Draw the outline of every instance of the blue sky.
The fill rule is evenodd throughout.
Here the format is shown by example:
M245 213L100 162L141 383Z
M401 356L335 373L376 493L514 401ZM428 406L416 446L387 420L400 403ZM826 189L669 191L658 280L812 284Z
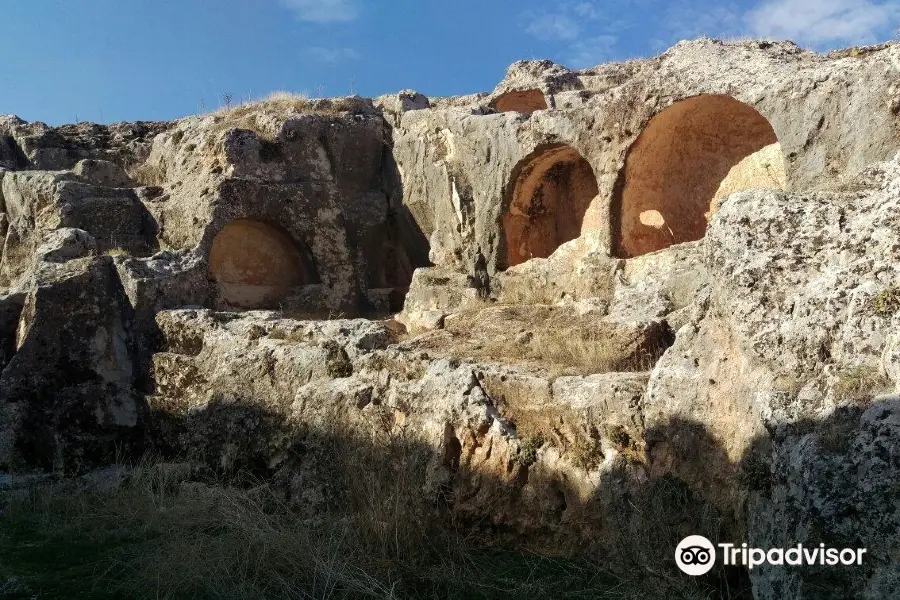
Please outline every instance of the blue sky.
M491 90L502 77L508 64L519 59L548 58L577 69L608 61L657 54L679 40L698 36L787 38L817 50L885 41L897 35L900 19L900 0L413 0L0 0L0 113L55 124L85 120L107 123L124 120L172 119L217 108L228 93L236 100L261 97L278 90L333 96L354 92L369 97L410 87L429 95L452 95Z

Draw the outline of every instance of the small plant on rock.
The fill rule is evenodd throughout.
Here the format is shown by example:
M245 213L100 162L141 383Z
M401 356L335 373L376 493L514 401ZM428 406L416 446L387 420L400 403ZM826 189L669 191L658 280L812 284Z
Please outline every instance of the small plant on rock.
M546 440L542 435L537 434L527 436L520 441L520 449L519 460L524 466L528 467L534 464L537 460L537 454L539 450L544 444Z
M289 336L288 332L284 329L280 327L275 327L269 332L268 337L274 340L287 340Z
M583 438L579 437L572 446L570 450L570 454L576 466L586 471L592 471L602 464L604 456L600 442L591 436Z
M883 291L876 297L874 303L875 307L874 309L876 314L883 317L889 317L900 311L900 287L894 286Z
M121 248L115 248L105 251L104 254L113 258L120 257L126 258L132 256L132 254L129 250Z
M861 365L848 370L841 373L833 389L838 400L859 404L867 401L885 389L888 382L883 373L876 367L865 365Z
M604 430L604 434L622 455L627 460L634 463L642 463L644 461L639 444L634 440L625 427L618 425L609 425Z
M329 377L336 378L343 378L350 377L353 373L353 366L347 353L338 343L332 340L327 340L322 346L326 353L326 367Z

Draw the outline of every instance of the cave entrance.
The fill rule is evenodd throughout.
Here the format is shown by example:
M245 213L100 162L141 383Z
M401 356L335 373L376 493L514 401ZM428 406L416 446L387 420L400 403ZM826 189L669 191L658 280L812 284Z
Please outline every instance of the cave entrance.
M218 286L219 299L229 306L245 309L277 309L283 299L299 286L313 283L310 270L299 247L287 234L276 228L262 222L251 220L236 220L225 227L215 236L209 258L209 274Z
M629 151L613 205L613 220L619 222L613 237L617 256L627 258L663 249L672 245L701 239L721 199L735 192L751 189L786 189L786 178L784 160L777 137L770 123L752 107L725 95L703 95L679 102L666 109L651 120Z
M404 208L390 214L385 222L373 228L364 235L360 251L366 277L366 282L370 303L375 313L396 313L402 311L412 280L414 271L418 268L430 266L428 241L409 212Z
M548 105L544 93L536 89L530 90L509 92L502 95L495 100L493 104L495 109L499 112L517 112L529 115L538 110L548 110Z
M520 164L508 208L503 217L503 223L507 252L507 267L515 266L532 258L547 258L562 244L579 237L585 214L592 201L598 194L598 184L591 166L574 148L567 146L555 146L548 149L539 150Z

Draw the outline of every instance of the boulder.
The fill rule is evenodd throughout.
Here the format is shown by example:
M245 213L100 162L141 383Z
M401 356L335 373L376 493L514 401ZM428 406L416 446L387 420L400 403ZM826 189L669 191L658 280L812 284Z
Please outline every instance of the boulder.
M36 269L32 291L26 296L18 325L14 354L0 376L3 417L0 422L0 469L30 467L76 473L95 464L111 463L121 451L127 452L139 443L138 427L141 420L141 402L134 392L135 363L130 310L110 257L88 257L61 263L42 262Z

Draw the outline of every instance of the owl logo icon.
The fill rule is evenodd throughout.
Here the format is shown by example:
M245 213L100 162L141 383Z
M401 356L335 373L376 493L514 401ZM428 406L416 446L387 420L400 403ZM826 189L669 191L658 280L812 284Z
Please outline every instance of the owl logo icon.
M715 563L715 549L713 545L707 538L697 535L693 535L687 537L678 544L675 553L676 564L685 573L692 576L699 576L708 573L713 567Z

